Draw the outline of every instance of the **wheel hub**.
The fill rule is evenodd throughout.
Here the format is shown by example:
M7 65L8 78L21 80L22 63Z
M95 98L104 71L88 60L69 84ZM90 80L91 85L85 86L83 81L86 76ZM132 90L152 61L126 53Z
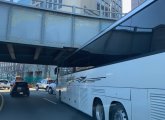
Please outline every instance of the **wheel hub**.
M103 110L101 106L96 106L96 120L103 120L103 114L104 116Z
M126 117L126 115L124 111L122 110L120 110L116 112L114 116L114 120L127 120Z

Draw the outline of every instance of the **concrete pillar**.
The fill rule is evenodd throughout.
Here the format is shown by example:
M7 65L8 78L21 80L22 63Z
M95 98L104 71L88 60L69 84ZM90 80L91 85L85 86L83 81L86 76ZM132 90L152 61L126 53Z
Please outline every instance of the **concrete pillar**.
M48 66L49 65L45 65L44 72L44 78L47 78Z

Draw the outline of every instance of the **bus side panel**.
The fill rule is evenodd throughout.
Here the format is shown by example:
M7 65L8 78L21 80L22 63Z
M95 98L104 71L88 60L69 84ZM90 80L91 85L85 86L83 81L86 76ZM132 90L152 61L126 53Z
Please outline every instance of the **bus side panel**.
M79 110L91 116L92 116L92 112L93 100L94 99L91 92L91 85L90 87L85 85L81 85L79 88Z
M104 95L109 96L115 98L123 99L128 100L132 99L130 98L131 94L130 92L131 92L130 88L116 88L112 87L114 88L110 87L106 87L106 89L104 88L106 92L106 94Z
M100 98L101 102L102 101L104 109L105 116L105 120L109 120L109 113L110 107L112 102L115 101L121 103L125 109L127 113L128 117L129 120L131 120L131 101L122 99L115 98L104 96L100 96L98 95L96 96L97 95L93 96L93 101L94 100L94 98L98 97L96 98ZM92 112L91 115L92 117Z
M72 93L73 95L72 91L72 87L73 86L69 85L67 86L66 99L67 97L67 102L71 107L72 105L72 95L73 97Z
M94 98L92 96L90 87L88 87L85 85L80 85L82 84L77 85L73 83L69 84L71 85L67 85L67 87L66 91L62 91L62 96L61 98L62 102L63 102L75 108L76 109L80 110L80 111L89 115L92 116L92 112L93 100Z
M148 105L149 107L148 103L149 105L148 98L148 93L146 89L132 89L131 92L132 108L132 120L149 120L149 110Z
M69 92L69 88L67 87L66 91L62 91L61 94L61 101L65 103L70 104L69 101L69 96L70 98Z
M92 114L93 102L95 98L99 98L102 102L104 107L105 116L105 120L109 120L109 111L111 103L114 101L118 102L122 104L126 110L129 120L131 120L131 102L130 100L122 99L111 97L109 97L97 94L91 94L92 89L88 88L89 87L80 86L79 89L80 89L79 92L79 108L78 108L72 104L71 103L69 100L67 103L68 104L77 109L91 116L92 116Z
M69 100L70 98L70 105L75 108L77 108L75 109L79 108L79 86L75 85L71 85L70 88L70 95L71 93Z
M150 120L165 120L165 90L163 89L149 89L148 92L149 110L148 110L150 113L149 112Z
M105 116L106 120L109 120L109 112L110 106L112 102L118 102L122 104L125 108L128 115L130 119L129 120L131 119L131 109L130 94L130 88L122 88L106 87L94 87L90 90L92 91L93 99L93 101L95 97L96 99L96 97L101 99L102 102L104 107Z

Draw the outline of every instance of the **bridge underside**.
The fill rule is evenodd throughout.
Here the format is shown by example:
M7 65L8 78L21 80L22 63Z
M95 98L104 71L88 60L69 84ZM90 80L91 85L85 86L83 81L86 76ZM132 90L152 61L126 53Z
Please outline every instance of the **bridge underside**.
M23 63L34 64L51 65L57 65L69 55L75 51L77 49L73 48L66 48L68 47L62 48L47 47L43 46L30 45L22 44L17 44L2 42L0 42L0 62L6 62Z
M24 63L35 64L54 65L58 65L59 62L69 55L76 49L80 47L94 36L114 22L114 20L106 19L95 17L84 16L71 13L61 12L46 9L42 9L34 7L17 4L6 2L0 0L0 58L0 62L11 62Z

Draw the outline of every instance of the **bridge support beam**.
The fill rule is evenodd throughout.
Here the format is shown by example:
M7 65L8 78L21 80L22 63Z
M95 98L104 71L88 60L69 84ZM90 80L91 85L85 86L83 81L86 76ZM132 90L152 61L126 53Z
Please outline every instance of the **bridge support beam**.
M34 56L34 60L38 60L40 54L42 50L42 49L43 48L39 47L37 48L36 48Z
M13 60L17 59L16 58L13 45L11 44L7 44L7 47L10 55L12 59Z

